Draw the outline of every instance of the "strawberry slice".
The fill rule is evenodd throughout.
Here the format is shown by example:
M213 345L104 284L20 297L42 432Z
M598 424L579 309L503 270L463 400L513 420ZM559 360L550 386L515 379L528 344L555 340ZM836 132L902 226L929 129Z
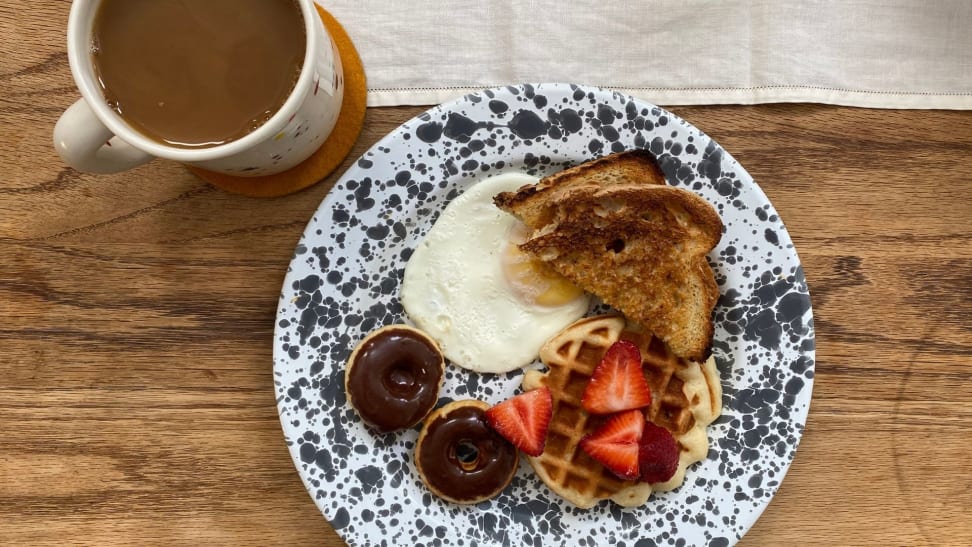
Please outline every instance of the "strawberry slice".
M517 395L490 408L485 413L486 419L490 426L519 449L530 456L539 456L543 451L552 414L552 396L549 388L543 387Z
M629 410L611 416L604 424L592 433L582 438L579 445L585 452L619 477L626 480L639 478L639 443L646 420L641 410Z
M594 370L582 396L582 405L590 414L607 414L632 409L642 408L651 404L651 392L642 370L642 361L639 347L626 340L619 340L610 347Z
M651 483L667 482L676 472L679 460L679 449L673 435L666 429L648 421L645 425L639 445L639 469L641 480Z

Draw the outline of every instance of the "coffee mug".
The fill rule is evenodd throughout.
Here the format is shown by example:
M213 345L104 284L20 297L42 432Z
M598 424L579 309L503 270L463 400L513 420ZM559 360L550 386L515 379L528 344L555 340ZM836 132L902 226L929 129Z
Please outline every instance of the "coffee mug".
M339 53L316 10L313 0L294 0L295 8L299 8L305 31L305 51L300 71L292 90L278 110L264 122L237 139L207 147L188 148L173 146L151 138L140 132L109 105L99 82L92 55L94 25L102 0L73 0L68 23L68 55L71 71L82 97L62 114L54 129L54 145L63 160L73 168L90 173L115 173L130 169L158 157L168 159L212 171L237 176L260 176L274 174L294 167L316 151L334 128L342 104L344 81Z

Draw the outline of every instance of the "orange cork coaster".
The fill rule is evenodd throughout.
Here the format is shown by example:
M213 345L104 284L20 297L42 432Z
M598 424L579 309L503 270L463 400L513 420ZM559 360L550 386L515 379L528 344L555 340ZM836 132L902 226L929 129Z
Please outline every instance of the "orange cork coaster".
M366 111L366 78L362 62L351 39L338 21L320 6L316 6L325 26L336 46L342 62L345 86L341 110L332 132L317 151L297 166L277 174L257 177L237 177L188 166L190 171L209 183L228 192L253 197L277 197L293 193L308 187L322 180L339 166L351 150L361 132Z

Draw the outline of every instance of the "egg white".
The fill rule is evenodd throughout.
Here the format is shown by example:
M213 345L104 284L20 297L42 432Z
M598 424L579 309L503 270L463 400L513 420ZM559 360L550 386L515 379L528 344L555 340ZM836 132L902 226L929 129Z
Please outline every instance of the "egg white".
M526 301L514 291L505 278L501 261L501 253L512 227L518 222L513 216L497 208L492 202L494 195L537 182L536 178L524 174L512 173L492 177L479 182L453 200L443 211L422 242L417 246L406 265L401 293L402 303L410 319L439 343L447 359L458 366L478 372L503 373L525 366L536 359L540 348L548 339L584 314L588 310L589 298L586 294L559 306L541 306Z

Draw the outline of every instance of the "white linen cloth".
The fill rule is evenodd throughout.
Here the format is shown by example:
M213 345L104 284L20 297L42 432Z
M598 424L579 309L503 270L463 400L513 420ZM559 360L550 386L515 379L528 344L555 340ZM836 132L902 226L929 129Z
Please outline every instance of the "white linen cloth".
M368 81L368 105L436 104L481 88L520 83L563 82L608 87L660 105L786 102L815 102L867 107L972 109L972 0L765 0L625 0L576 2L551 0L318 0L346 29L362 57Z

